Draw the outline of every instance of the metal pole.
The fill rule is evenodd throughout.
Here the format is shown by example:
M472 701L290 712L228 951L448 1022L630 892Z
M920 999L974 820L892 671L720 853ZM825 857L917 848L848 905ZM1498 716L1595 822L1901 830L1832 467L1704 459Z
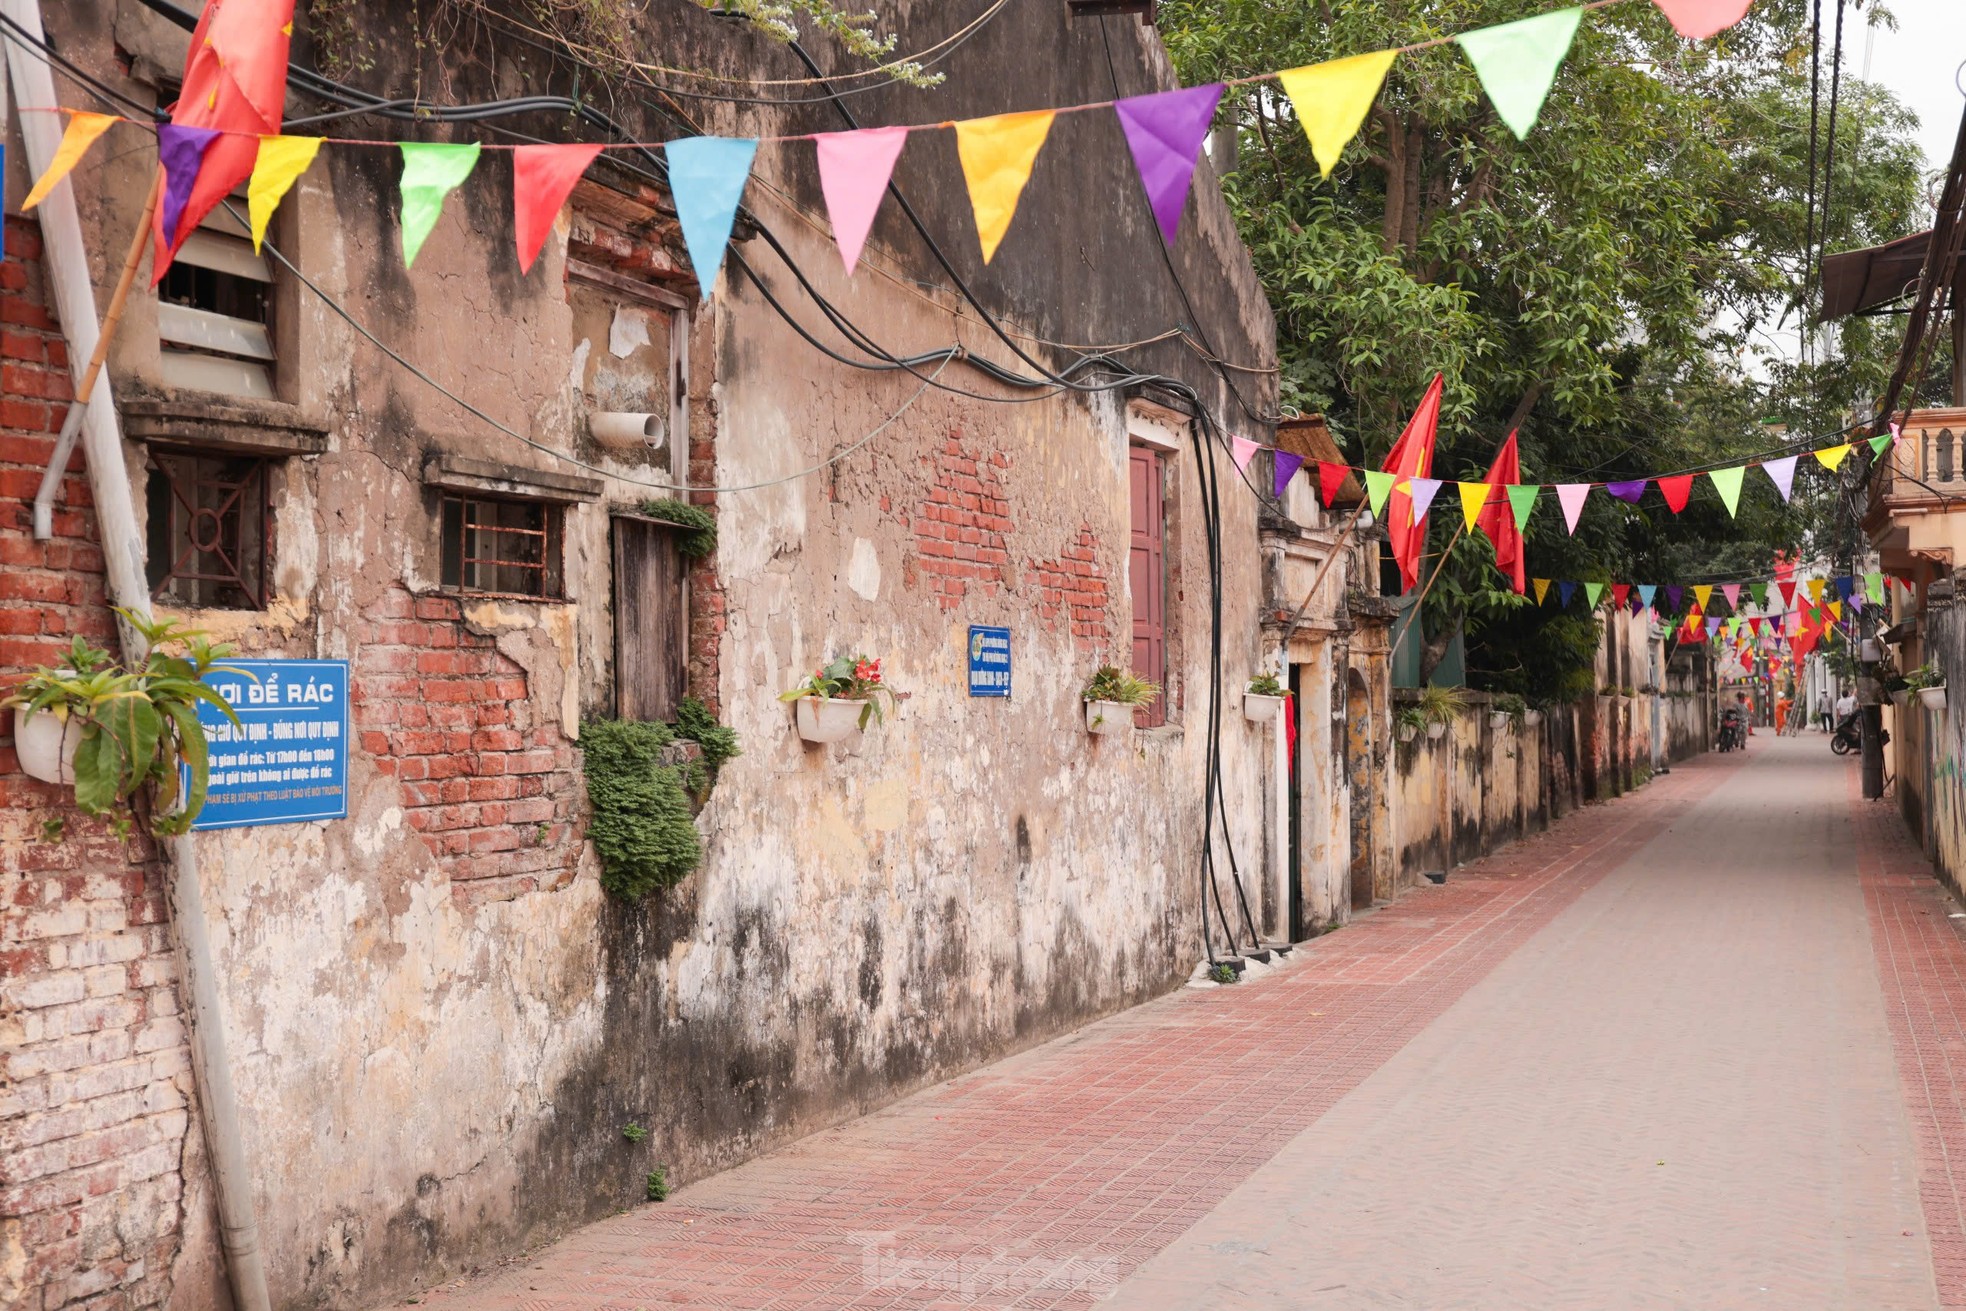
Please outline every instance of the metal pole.
M189 1048L218 1207L227 1270L237 1311L271 1311L264 1268L258 1247L252 1181L231 1074L217 980L199 878L195 837L187 833L166 843L171 913L184 998L191 1018ZM104 556L108 594L117 604L143 616L151 612L144 557L114 403L88 406L79 426ZM50 280L79 383L88 361L97 361L101 335L83 235L70 183L64 180L41 205L40 216ZM6 41L7 56L18 106L48 112L58 107L50 71L18 41ZM59 143L61 117L55 112L22 113L20 127L32 173L48 169ZM0 10L33 42L45 41L37 0L0 0ZM122 645L130 659L142 658L141 640L122 624Z

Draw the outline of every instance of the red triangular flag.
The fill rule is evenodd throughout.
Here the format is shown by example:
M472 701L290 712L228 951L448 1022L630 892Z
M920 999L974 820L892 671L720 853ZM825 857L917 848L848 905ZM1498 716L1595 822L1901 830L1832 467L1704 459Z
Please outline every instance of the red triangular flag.
M1750 7L1753 0L1654 0L1682 37L1701 39L1713 36L1739 22Z
M1658 477L1654 479L1669 507L1676 514L1680 513L1687 505L1693 483L1697 475L1689 473L1668 477Z
M1793 607L1797 583L1791 580L1778 581L1776 585L1782 597L1785 606Z
M1509 577L1516 593L1524 595L1526 587L1525 566L1522 535L1517 525L1513 507L1507 495L1495 496L1491 493L1491 498L1477 518L1477 525L1494 543L1496 568ZM1489 484L1499 486L1515 485L1520 482L1517 434L1511 430L1484 480Z
M1381 468L1397 476L1386 506L1386 522L1391 551L1399 568L1404 592L1417 584L1419 562L1426 538L1426 522L1414 523L1412 497L1404 485L1410 478L1429 478L1445 376L1436 374L1421 402Z
M1623 609L1626 605L1631 585L1627 583L1613 583L1609 586L1613 596L1615 609Z
M1347 466L1324 461L1319 461L1319 475L1322 503L1328 510L1350 471Z
M514 213L516 247L522 271L530 271L549 231L574 186L602 148L599 144L522 145L513 150Z

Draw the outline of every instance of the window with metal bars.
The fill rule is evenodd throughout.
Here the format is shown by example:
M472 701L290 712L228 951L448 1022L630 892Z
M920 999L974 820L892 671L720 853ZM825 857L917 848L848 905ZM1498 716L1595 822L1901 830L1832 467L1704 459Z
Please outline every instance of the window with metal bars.
M562 507L529 501L482 498L445 494L442 498L442 583L446 589L468 593L504 595L552 599L562 595L561 547Z
M147 482L148 579L155 599L178 605L201 608L264 609L266 601L272 534L268 458L152 451Z

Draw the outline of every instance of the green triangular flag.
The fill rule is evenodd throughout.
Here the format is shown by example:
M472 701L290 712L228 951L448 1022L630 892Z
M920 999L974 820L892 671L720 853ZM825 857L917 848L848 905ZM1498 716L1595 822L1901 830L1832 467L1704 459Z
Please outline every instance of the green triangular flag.
M1737 516L1738 503L1745 473L1745 465L1736 467L1709 470L1708 475L1716 487L1731 516Z
M477 162L479 147L477 143L457 144L400 142L404 165L400 186L402 239L406 267L411 265L438 218L445 197L468 177Z
M1589 608L1594 610L1597 606L1606 585L1601 582L1584 582Z
M1583 14L1581 7L1547 13L1462 34L1455 39L1467 55L1498 114L1519 139L1525 138L1534 126L1558 70L1573 41Z
M1540 485L1510 485L1507 489L1509 499L1518 531L1524 530L1540 493Z
M1749 585L1749 590L1754 602L1758 607L1765 608L1767 603L1768 589L1766 582L1756 582Z
M1370 508L1375 517L1383 517L1384 508L1397 476L1389 471L1368 470L1364 472Z
M1868 443L1872 450L1874 459L1882 455L1890 446L1894 439L1891 434L1887 433L1869 439Z

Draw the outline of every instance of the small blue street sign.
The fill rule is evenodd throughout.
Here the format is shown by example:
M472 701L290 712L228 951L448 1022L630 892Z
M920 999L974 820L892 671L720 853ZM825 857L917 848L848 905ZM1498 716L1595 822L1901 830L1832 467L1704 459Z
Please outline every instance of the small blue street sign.
M210 780L206 804L192 827L200 830L341 818L347 816L347 767L349 744L349 664L344 660L228 660L246 675L212 674L205 681L234 709L241 723L235 727L216 707L201 703L197 710L208 739Z
M969 694L973 697L1009 697L1011 692L1011 635L1008 627L974 626L969 627L968 656Z

